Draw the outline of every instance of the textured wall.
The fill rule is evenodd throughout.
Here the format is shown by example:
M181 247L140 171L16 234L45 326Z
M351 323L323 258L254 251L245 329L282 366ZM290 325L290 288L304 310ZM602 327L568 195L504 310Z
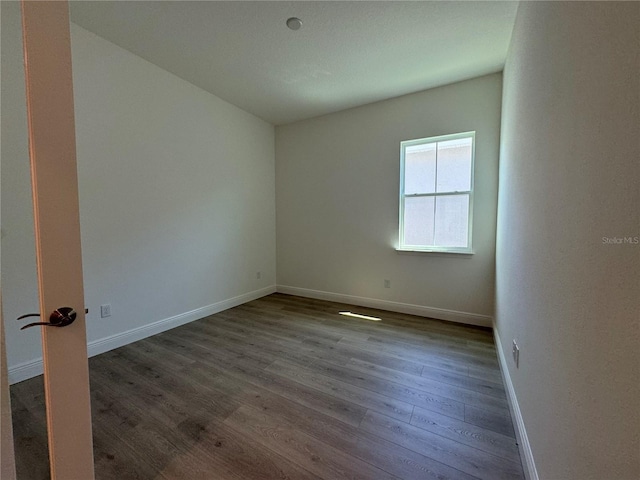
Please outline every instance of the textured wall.
M72 42L81 224L86 304L90 311L87 322L89 342L95 341L274 285L275 281L275 214L274 131L273 126L215 97L91 33L72 24ZM2 103L2 213L3 249L2 277L6 319L38 309L33 237L18 4L3 4L2 58L3 64ZM17 322L6 322L9 368L40 357L40 342L38 329L19 333ZM113 316L101 320L99 305L110 302ZM5 62L11 67L5 79Z
M501 87L501 74L495 74L276 128L277 254L278 284L295 287L489 316L493 315L494 258ZM400 141L476 130L475 187L473 233L474 256L397 253L399 194ZM384 288L384 279L391 279L391 288Z
M639 415L640 245L632 243L607 243L603 238L640 237L639 118L640 3L523 2L519 9L504 75L497 246L496 325L508 360L513 337L520 343L520 367L507 363L541 479L636 479L640 477Z

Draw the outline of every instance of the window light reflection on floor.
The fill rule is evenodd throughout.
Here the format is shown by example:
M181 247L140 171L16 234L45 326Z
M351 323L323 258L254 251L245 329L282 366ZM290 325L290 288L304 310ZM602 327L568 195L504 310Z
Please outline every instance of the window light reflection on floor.
M381 318L364 315L359 314L350 312L350 311L339 312L340 316L341 315L367 320L374 321L381 321Z

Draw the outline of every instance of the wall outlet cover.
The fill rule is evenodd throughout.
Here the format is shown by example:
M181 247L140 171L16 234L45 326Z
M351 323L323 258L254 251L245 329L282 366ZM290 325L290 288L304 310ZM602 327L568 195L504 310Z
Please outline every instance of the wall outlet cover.
M100 308L101 318L111 317L111 305L109 304L103 304L105 305L101 305Z

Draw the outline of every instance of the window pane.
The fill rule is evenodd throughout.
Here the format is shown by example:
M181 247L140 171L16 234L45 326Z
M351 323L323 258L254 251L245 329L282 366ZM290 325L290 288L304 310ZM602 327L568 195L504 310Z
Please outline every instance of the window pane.
M404 213L404 243L407 245L433 245L434 235L434 201L435 197L411 197L405 198Z
M469 194L436 197L434 242L436 246L457 247L468 247Z
M438 142L437 173L437 192L469 191L471 188L472 138L463 138L442 142Z
M435 193L436 155L436 143L429 144L409 146L405 148L404 183L404 190L405 194L425 193Z

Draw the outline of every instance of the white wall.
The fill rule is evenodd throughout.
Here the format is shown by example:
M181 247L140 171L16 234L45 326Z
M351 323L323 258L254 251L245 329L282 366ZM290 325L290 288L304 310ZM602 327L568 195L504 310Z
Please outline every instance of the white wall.
M483 77L283 126L276 127L277 257L279 287L295 287L284 291L322 296L322 292L340 293L346 301L377 299L373 304L382 308L401 309L407 305L418 306L408 311L452 319L480 323L490 322L493 311L494 260L501 89L501 74ZM399 194L399 152L401 140L476 130L475 197L473 233L474 256L397 253ZM391 289L384 288L384 279L391 279Z
M640 237L639 119L640 71L640 3L523 2L520 6L504 75L497 260L496 325L500 342L508 358L513 337L520 343L520 366L506 362L539 477L543 479L640 479L639 409L640 244L603 245L603 237Z
M86 305L91 310L87 320L90 354L136 338L118 335L135 330L138 337L156 332L147 326L162 320L186 321L275 290L275 214L274 131L271 125L223 101L79 27L72 25L72 42L82 238ZM2 204L3 256L2 272L5 318L11 319L22 313L37 310L33 238L21 56L17 9L3 2L2 58L17 68L2 85ZM7 321L7 349L10 370L26 362L27 366L41 354L38 330L19 332L17 322ZM112 317L101 320L98 307L106 302L112 305ZM5 35L5 22L11 31Z
M34 328L20 332L15 318L26 313L38 312L39 308L35 254L34 229L29 166L24 69L22 57L22 36L19 2L0 2L2 12L1 37L1 80L0 84L1 128L0 162L1 178L0 182L1 208L2 259L1 268L3 306L9 370L15 365L41 357L40 331Z

